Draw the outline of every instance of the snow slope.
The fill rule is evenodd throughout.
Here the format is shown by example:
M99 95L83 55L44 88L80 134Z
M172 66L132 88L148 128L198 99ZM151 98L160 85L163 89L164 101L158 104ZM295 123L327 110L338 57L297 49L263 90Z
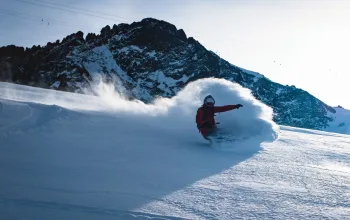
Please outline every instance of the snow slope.
M100 84L95 88L100 97L74 94L0 83L0 219L7 219L223 219L319 219L323 218L344 219L350 217L350 137L345 135L286 127L279 128L272 121L272 110L251 97L249 90L223 80L207 79L193 82L172 99L160 99L150 105L124 100L108 85ZM244 108L218 115L221 128L237 136L249 134L254 137L247 141L210 146L199 135L194 122L195 111L203 97L209 93L216 97L217 104L242 103Z

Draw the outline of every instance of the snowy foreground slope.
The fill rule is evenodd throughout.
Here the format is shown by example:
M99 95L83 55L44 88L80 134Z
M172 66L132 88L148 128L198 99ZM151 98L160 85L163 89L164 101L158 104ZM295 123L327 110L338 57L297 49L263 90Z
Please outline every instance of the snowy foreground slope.
M123 100L107 85L98 85L96 90L100 97L74 94L0 83L0 219L215 219L350 219L350 136L288 127L279 127L271 121L271 110L251 97L249 91L227 81L210 79L192 83L172 99L161 99L152 105ZM194 123L194 111L207 93L213 94L219 104L243 103L244 107L238 110L218 115L222 130L232 131L232 137L252 136L249 140L210 146L199 136Z

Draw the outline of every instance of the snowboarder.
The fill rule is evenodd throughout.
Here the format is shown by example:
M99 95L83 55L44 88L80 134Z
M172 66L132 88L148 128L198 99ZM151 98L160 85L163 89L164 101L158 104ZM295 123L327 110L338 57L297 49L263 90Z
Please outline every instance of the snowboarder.
M224 112L243 107L243 105L239 104L235 105L215 106L215 102L214 98L210 95L209 95L205 97L203 104L197 111L196 118L197 127L199 131L203 136L205 138L214 131L216 127L216 123L214 117L214 113Z

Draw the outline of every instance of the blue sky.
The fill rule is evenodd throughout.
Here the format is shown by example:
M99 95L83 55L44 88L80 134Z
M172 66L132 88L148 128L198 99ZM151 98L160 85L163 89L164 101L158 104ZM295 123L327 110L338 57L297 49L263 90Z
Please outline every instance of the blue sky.
M108 25L138 21L146 17L152 17L167 21L185 30L186 34L200 41L206 48L218 53L221 57L238 66L261 73L272 80L285 85L294 85L309 92L332 106L339 105L350 109L350 72L348 68L350 47L350 1L344 0L307 0L303 1L281 0L169 0L105 0L93 1L79 0L75 1L61 0L0 0L0 46L11 44L29 47L33 45L45 45L48 41L53 42L79 30L86 34L90 32L99 33L101 28ZM75 11L75 7L84 9L83 13L94 14L95 16L73 13L67 10ZM53 5L46 2L65 5L64 10L57 10L58 5ZM90 11L95 11L101 14L96 14ZM105 17L110 19L104 19L97 16ZM44 7L37 4L50 6Z

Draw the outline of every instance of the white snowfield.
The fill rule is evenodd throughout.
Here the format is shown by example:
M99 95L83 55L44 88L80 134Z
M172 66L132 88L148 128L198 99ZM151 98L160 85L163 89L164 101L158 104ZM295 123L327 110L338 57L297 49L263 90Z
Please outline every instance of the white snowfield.
M97 96L81 95L3 83L0 83L0 219L82 219L86 220L95 219L350 219L350 136L346 135L276 125L272 121L272 110L253 98L248 90L224 80L206 79L191 83L173 99L160 99L151 104L127 101L114 92L112 87L102 84L96 87ZM218 105L243 103L243 108L219 114L217 118L221 130L237 138L251 137L243 141L215 143L211 146L200 136L195 124L195 113L206 94L213 94Z

